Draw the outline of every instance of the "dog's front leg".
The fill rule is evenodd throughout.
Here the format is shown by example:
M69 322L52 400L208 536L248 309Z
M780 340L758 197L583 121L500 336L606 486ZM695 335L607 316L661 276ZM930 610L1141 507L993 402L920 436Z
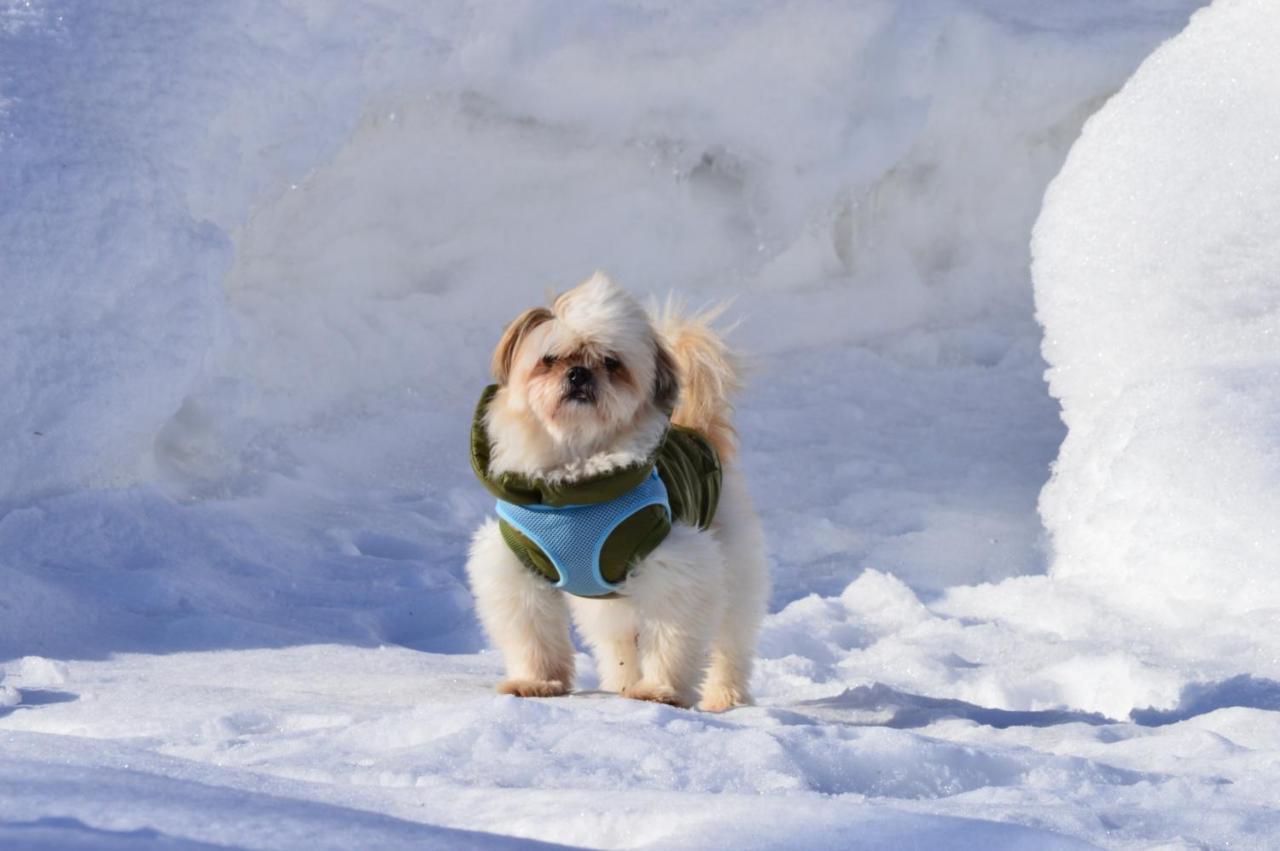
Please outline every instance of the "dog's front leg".
M639 681L623 690L626 697L685 707L693 705L706 663L709 645L721 618L724 601L721 593L723 564L718 546L711 535L697 532L686 526L677 526L663 543L637 566L625 586L626 595L634 607L638 623Z
M634 607L628 599L597 599L574 597L569 601L580 636L589 644L595 657L601 690L622 693L639 680L640 674L637 656L637 627Z
M549 697L567 694L572 686L574 671L574 653L569 634L569 614L563 593L524 566L503 540L496 521L490 519L475 534L466 568L480 620L494 645L503 653L508 678L497 687L499 692L525 697Z

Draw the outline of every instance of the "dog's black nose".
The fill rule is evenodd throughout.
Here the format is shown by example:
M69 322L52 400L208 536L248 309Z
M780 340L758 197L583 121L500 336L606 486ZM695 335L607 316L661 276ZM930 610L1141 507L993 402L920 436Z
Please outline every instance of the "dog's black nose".
M568 370L567 379L571 387L576 388L580 388L588 384L592 381L592 374L590 370L581 366L574 366Z

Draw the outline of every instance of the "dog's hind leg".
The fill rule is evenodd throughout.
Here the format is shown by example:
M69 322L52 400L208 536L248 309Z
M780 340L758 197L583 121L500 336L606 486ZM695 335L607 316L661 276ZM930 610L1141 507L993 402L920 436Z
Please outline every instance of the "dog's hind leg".
M498 691L523 697L547 697L567 694L571 687L574 673L574 653L569 634L569 614L563 593L524 566L503 540L496 521L490 519L476 532L466 567L480 620L492 641L503 653L508 678L498 686Z
M762 531L741 475L732 469L726 471L718 522L715 532L725 559L724 592L727 603L711 651L711 663L701 690L700 710L718 711L752 703L749 688L758 631L766 610L769 593L768 565Z
M712 536L678 524L661 546L637 565L625 585L626 598L634 605L638 624L638 649L641 678L622 692L628 697L686 707L694 702L707 660L708 649L720 619L724 601L721 593L723 564L718 545Z

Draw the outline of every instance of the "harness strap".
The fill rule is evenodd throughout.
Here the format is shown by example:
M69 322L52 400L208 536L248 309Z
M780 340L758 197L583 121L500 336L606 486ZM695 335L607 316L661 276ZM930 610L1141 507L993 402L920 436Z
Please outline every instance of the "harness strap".
M611 534L623 523L642 509L655 505L662 506L669 524L672 517L667 488L654 468L643 481L614 499L590 504L559 506L539 505L520 505L499 499L495 505L498 516L539 548L551 562L559 576L554 586L579 596L600 597L615 594L621 585L607 581L602 574L601 553Z

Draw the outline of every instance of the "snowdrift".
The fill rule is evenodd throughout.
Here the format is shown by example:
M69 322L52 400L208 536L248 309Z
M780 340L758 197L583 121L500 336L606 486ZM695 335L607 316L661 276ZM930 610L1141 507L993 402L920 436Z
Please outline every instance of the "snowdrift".
M271 442L264 431L362 404L361 422L391 418L424 394L435 408L471 396L495 328L518 306L601 265L638 290L757 290L757 313L778 318L753 333L767 353L820 343L849 344L992 313L1025 317L1026 233L1046 184L1082 122L1191 2L1148 3L1120 13L1104 1L1048 12L1013 2L934 0L926 3L764 4L748 15L677 3L595 9L476 1L422 15L408 2L359 3L344 11L282 1L183 8L137 3L103 9L36 2L4 19L3 283L11 305L0 320L3 455L0 501L12 505L41 494L154 481L165 472L226 480L245 467L253 439L296 455L297 429ZM375 454L365 478L376 481L398 464Z
M1254 611L1255 619L1236 620L1242 630L1280 605L1280 382L1280 112L1271 107L1280 101L1280 14L1269 0L1224 0L1196 14L1186 31L1154 52L1122 90L1088 123L1046 196L1033 241L1035 291L1050 385L1069 430L1040 506L1054 545L1052 576L1102 591L1113 604L1168 623L1194 627Z
M331 5L288 2L71 5L51 1L4 6L0 38L0 287L0 566L14 612L0 624L0 653L100 654L114 650L302 640L395 641L439 649L478 646L458 570L467 530L487 508L461 463L468 413L499 327L516 309L603 266L634 290L714 298L746 292L741 340L762 368L744 415L757 487L792 496L767 520L779 559L778 606L813 591L836 595L865 566L889 570L926 589L1040 570L1034 498L1062 431L1042 386L1026 276L1028 232L1044 187L1082 124L1159 38L1178 27L1195 0L1031 6L1011 0L761 4L749 10L678 3L590 6L459 1L426 11L400 0Z

